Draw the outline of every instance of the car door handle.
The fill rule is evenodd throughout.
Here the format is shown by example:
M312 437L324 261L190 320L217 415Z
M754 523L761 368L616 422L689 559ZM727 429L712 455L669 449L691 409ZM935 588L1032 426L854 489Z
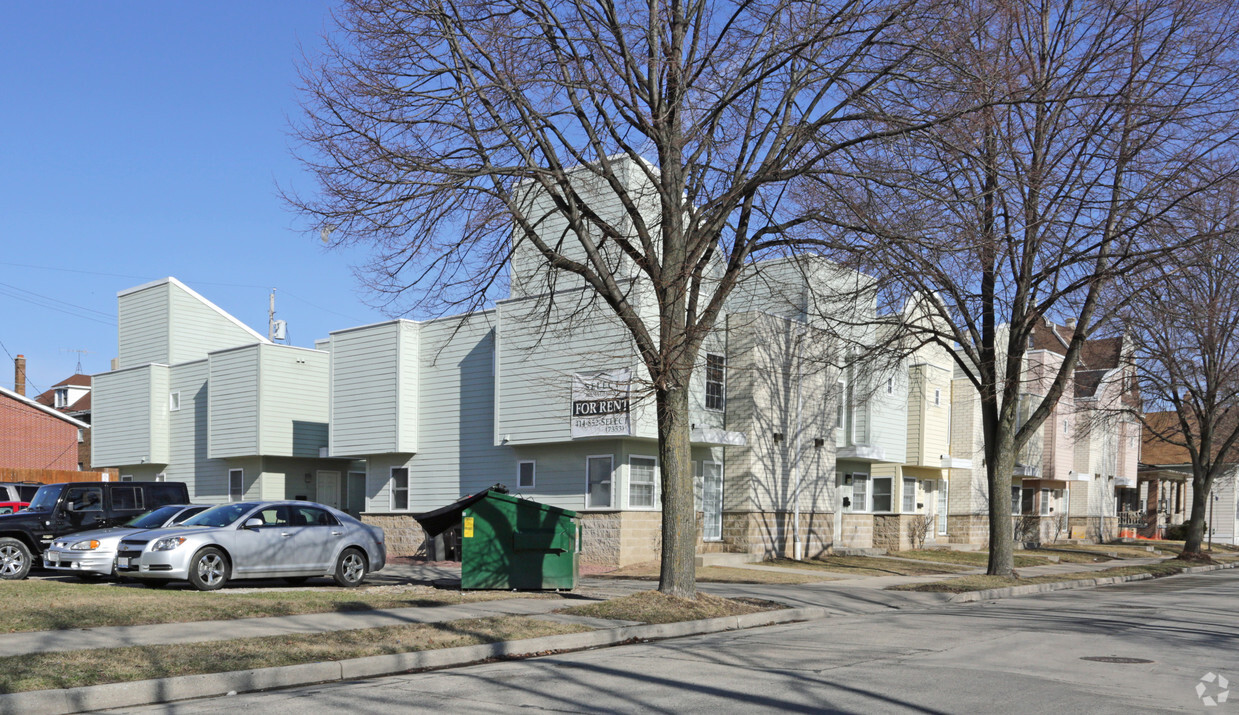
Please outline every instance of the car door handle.
M344 531L338 531L332 530L331 535L335 536L339 536L343 535Z
M292 534L288 532L282 532L281 535L282 538L287 538L291 536Z

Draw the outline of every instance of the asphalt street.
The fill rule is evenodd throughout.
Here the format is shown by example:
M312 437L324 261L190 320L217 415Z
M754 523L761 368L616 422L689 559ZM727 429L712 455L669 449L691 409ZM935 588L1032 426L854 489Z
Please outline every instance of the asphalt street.
M568 712L1002 712L1021 713L1239 712L1239 571L1225 571L973 604L927 604L800 623L409 675L152 706L127 712L197 713L260 712L269 715L333 712L373 713L412 712L510 713L514 710ZM1222 677L1234 685L1234 700L1220 685Z

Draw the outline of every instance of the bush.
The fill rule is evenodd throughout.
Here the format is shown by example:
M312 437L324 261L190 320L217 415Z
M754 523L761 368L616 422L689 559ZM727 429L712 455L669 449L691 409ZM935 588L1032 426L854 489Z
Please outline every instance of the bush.
M1188 531L1188 523L1181 524L1167 527L1164 531L1164 538L1168 540L1177 541L1186 540ZM1206 536L1209 532L1209 525L1205 523L1203 532Z

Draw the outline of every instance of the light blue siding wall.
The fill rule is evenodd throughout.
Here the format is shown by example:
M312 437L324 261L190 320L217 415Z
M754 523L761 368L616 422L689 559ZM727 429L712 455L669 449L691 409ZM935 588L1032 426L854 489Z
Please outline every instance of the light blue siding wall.
M209 358L209 457L216 458L251 456L260 454L258 436L259 346L253 346L212 353Z
M284 345L264 345L260 347L259 453L268 456L318 457L320 448L328 445L328 383L329 355L323 352Z
M242 326L238 321L186 287L172 281L168 286L170 343L169 352L169 362L173 364L205 358L211 352L240 346L266 342L265 338Z
M168 460L168 367L164 365L147 365L140 367L96 375L93 380L92 464L102 467L147 464L166 464Z
M399 405L403 396L400 388L401 370L416 370L416 352L408 358L407 366L402 360L402 331L406 329L407 321L394 321L385 323L332 333L331 386L330 453L336 456L360 456L417 449L414 441L400 439ZM413 394L405 398L416 400L415 383Z
M588 295L579 303L580 293L574 292L561 297L555 305L549 307L535 299L501 302L497 308L499 410L497 430L501 442L506 435L510 445L570 441L572 374L627 368L640 375L629 334L605 305L588 303ZM636 419L639 435L652 430L652 416Z
M412 453L417 451L419 442L420 414L421 408L419 386L421 377L420 362L420 337L421 325L408 321L400 321L398 335L399 366L397 378L397 415L398 419L395 451L403 453Z
M118 295L118 368L123 369L149 363L169 364L170 360L169 294L169 284L165 282Z
M208 415L209 393L208 383L209 365L206 359L177 365L171 368L169 389L180 393L181 409L169 414L170 440L170 460L165 473L167 481L184 481L188 486L191 497L196 503L221 503L227 501L227 464L222 460L210 459L208 455L208 440L209 420Z

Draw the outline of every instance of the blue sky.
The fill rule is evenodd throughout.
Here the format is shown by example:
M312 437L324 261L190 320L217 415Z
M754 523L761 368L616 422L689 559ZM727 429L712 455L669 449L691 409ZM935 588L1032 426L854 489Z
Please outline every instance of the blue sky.
M323 0L287 0L279 2L36 2L0 4L0 280L0 386L13 388L12 354L26 355L30 387L35 393L72 374L80 354L84 373L105 372L116 352L116 292L148 281L173 275L260 332L266 333L268 292L277 288L277 318L288 320L290 343L307 346L331 330L385 319L368 305L350 266L363 262L364 253L327 252L315 238L296 231L296 220L279 199L277 187L313 189L289 151L288 120L297 116L296 72L302 45L312 54L331 25L331 3Z

